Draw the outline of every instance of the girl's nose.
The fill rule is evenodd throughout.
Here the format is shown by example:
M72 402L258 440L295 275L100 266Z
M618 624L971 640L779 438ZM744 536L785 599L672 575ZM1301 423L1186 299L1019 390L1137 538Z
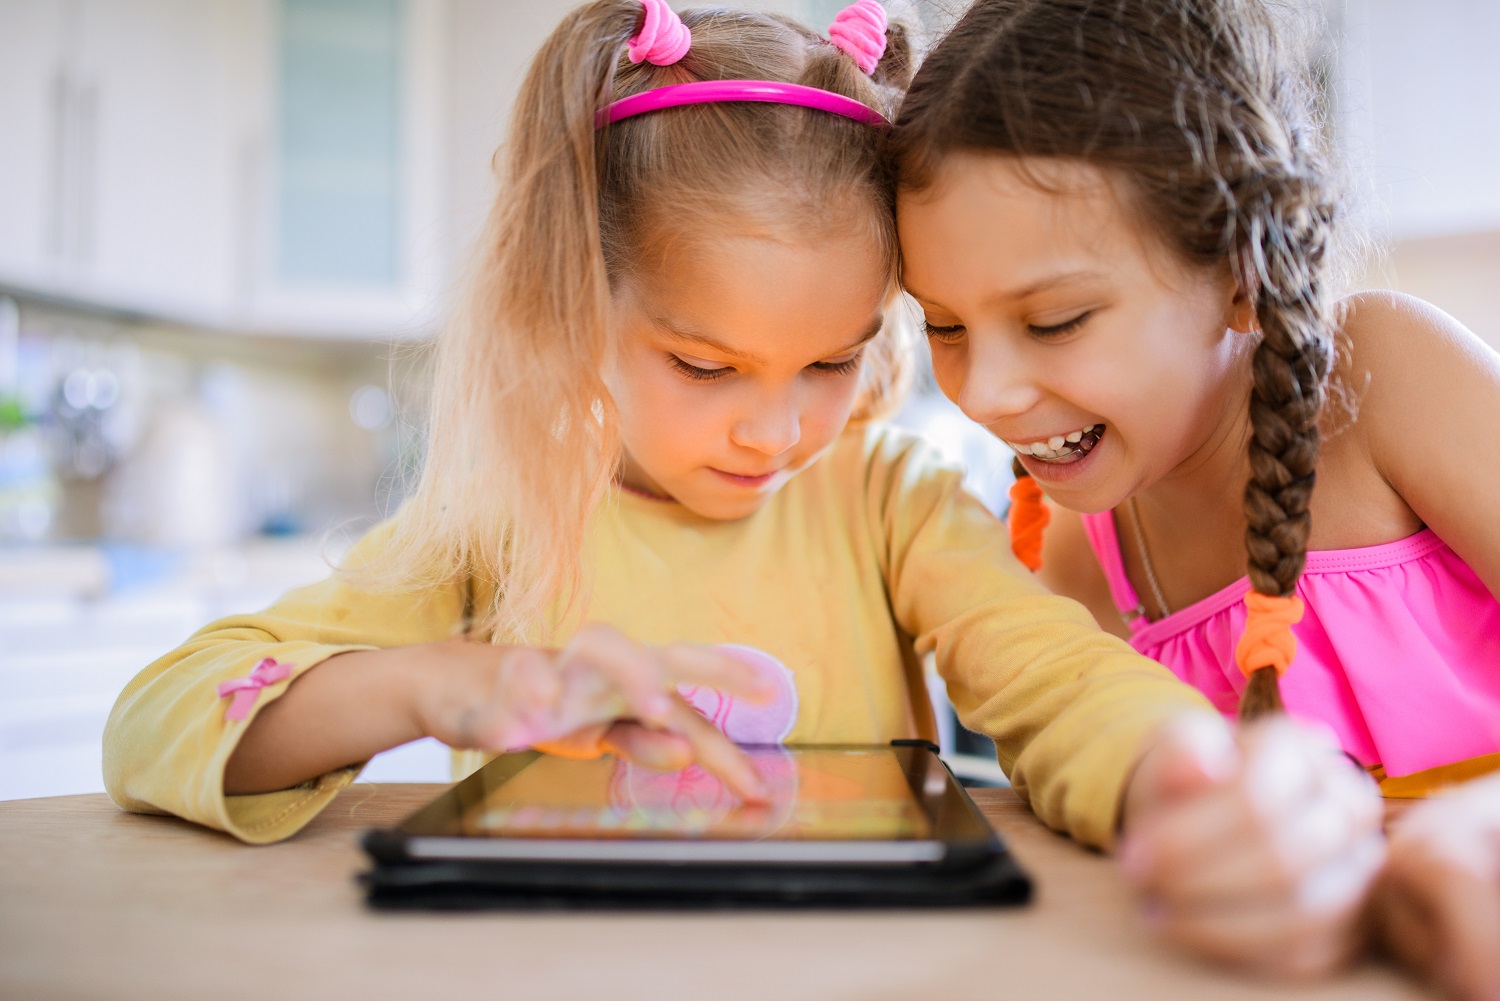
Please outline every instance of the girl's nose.
M982 425L989 425L1001 419L1023 413L1035 406L1042 398L1042 391L1025 362L1016 351L1008 350L999 336L971 336L966 361L954 401L969 418Z
M758 451L768 456L779 455L797 444L801 436L801 415L794 399L783 397L778 399L763 399L756 404L754 410L738 420L731 428L731 440L737 445Z

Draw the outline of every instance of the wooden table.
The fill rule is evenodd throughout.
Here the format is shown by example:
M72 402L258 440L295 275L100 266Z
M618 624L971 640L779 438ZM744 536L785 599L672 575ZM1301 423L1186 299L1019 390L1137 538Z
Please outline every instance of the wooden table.
M1427 991L1374 962L1313 989L1260 984L1238 978L1152 943L1141 929L1111 862L1044 829L1008 790L978 791L974 797L1037 881L1037 899L1027 908L954 911L681 913L386 914L366 911L352 876L365 865L354 837L365 826L390 824L434 796L440 785L354 785L300 835L280 845L255 849L175 819L126 815L100 795L0 802L0 998L9 999L352 999L666 999L872 999L1065 998L1070 999L1429 998Z

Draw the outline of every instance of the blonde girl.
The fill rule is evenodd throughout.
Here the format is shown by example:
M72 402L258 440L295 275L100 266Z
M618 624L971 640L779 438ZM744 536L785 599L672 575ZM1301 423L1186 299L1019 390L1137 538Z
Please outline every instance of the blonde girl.
M1130 2L979 0L918 75L893 136L906 286L924 308L937 380L970 416L1015 448L1021 474L1014 521L1018 548L1052 588L1088 604L1099 622L1203 691L1223 713L1254 717L1279 709L1322 724L1391 797L1411 797L1500 767L1500 463L1461 444L1500 419L1500 358L1448 316L1413 300L1371 294L1336 303L1331 272L1341 207L1323 152L1324 136L1281 9L1253 0L1137 0ZM1173 933L1276 966L1295 927L1211 917L1202 886L1189 893L1173 869L1175 848L1143 839L1124 855L1144 886L1168 903L1163 919Z
M108 789L126 809L168 811L261 843L289 836L319 811L372 753L427 733L454 745L459 775L504 748L531 745L573 755L611 751L646 765L675 767L696 756L745 799L764 796L760 778L729 741L874 742L936 735L920 662L931 653L965 722L993 737L1014 786L1044 821L1094 846L1149 820L1187 775L1272 758L1306 779L1285 808L1330 813L1344 823L1335 840L1366 863L1379 850L1374 818L1355 787L1329 792L1321 753L1294 735L1238 746L1200 695L1095 627L1080 604L1047 593L1011 558L1003 529L923 444L873 421L899 399L905 355L885 314L895 295L896 222L877 143L911 62L904 38L872 0L843 12L827 38L777 16L705 8L676 16L658 0L598 0L571 13L542 48L519 94L502 189L475 261L470 295L439 347L430 455L418 490L399 515L358 544L344 572L256 614L216 622L148 668L122 693L105 736ZM1231 857L1265 854L1265 833L1254 825L1223 839ZM1295 854L1279 867L1289 902L1317 869Z

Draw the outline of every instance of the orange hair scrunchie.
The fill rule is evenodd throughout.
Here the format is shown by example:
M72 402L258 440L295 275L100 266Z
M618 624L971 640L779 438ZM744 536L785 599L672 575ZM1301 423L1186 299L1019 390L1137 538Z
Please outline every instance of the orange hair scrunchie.
M1034 572L1042 567L1041 557L1043 532L1050 520L1050 512L1043 500L1044 494L1036 481L1027 475L1017 478L1009 489L1011 504L1008 523L1012 551L1022 564Z
M1291 627L1302 620L1305 604L1296 596L1275 597L1252 591L1246 597L1245 602L1249 613L1243 634L1236 647L1236 662L1247 677L1260 668L1275 667L1278 677L1284 674L1296 655L1297 643Z

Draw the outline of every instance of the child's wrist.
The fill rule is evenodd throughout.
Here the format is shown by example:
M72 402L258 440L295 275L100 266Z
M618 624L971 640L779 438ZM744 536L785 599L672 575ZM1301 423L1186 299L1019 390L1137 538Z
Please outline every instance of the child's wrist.
M357 691L361 693L359 700L372 723L377 720L384 721L380 727L392 747L425 737L415 705L417 668L424 662L423 647L419 645L362 651L352 655L342 655L339 659L358 657L363 662L358 665Z
M490 690L496 667L511 650L460 638L452 638L405 648L401 657L392 663L393 684L416 737L435 737L449 743L454 738L454 721L466 718L474 708L488 704L493 696Z

